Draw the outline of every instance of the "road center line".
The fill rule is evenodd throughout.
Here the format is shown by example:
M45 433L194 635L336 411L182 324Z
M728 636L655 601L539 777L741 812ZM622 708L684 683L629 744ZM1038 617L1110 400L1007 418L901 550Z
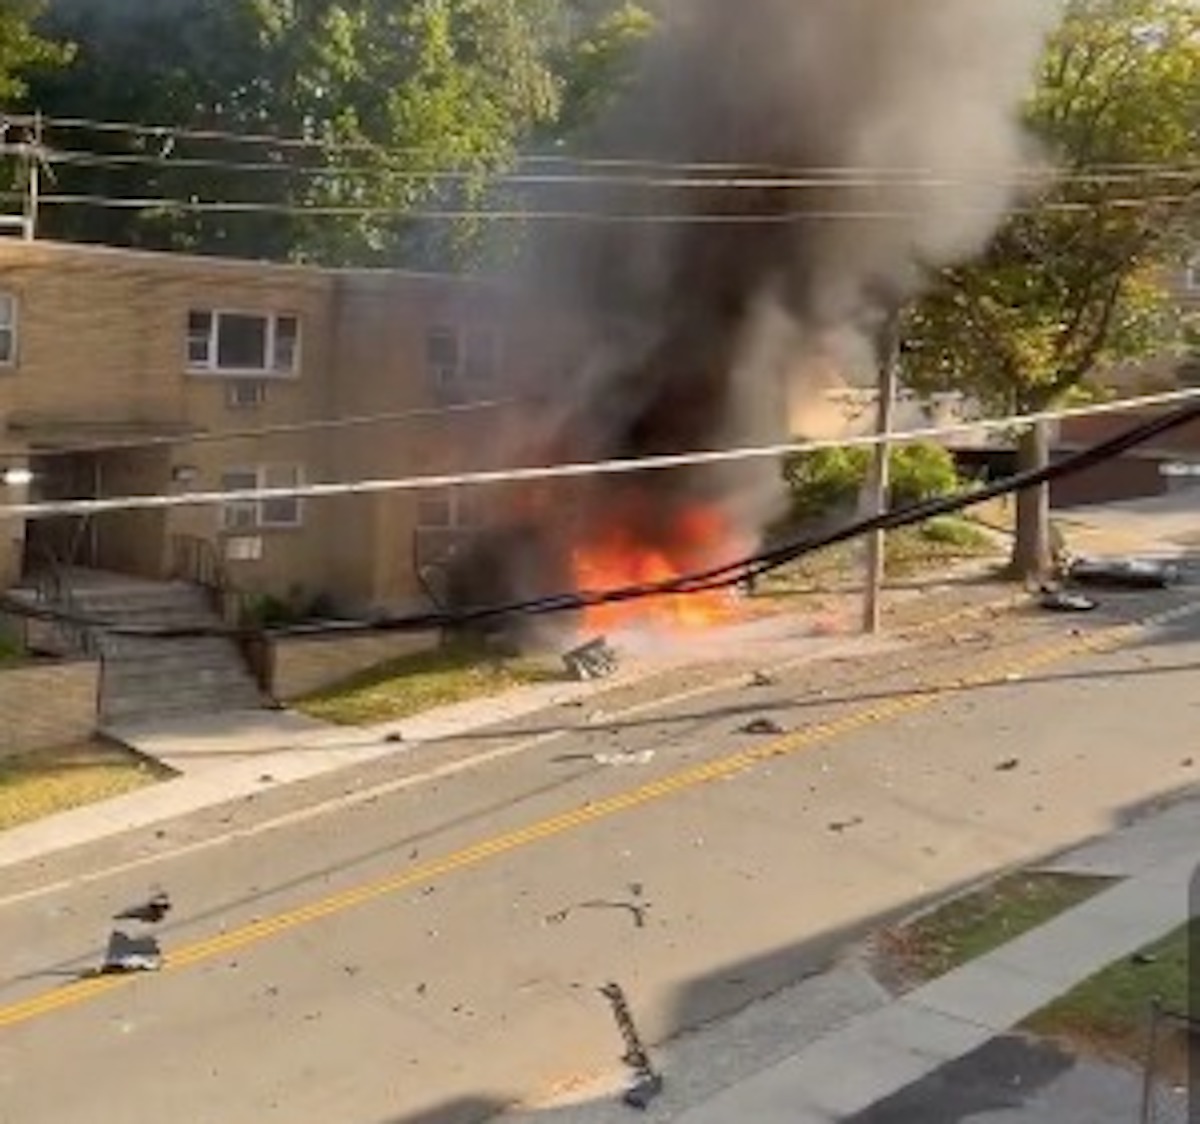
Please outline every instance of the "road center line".
M93 871L47 883L0 898L0 910L24 902L118 877L152 866L242 842L442 780L446 780L494 764L525 755L561 739L587 732L588 727L569 727L518 740L351 793L347 793L243 827ZM745 675L724 678L606 714L607 723L619 723L635 717L737 687L745 682ZM995 612L1014 609L1026 598L1009 596L966 607L917 623L896 633L899 641L912 640L938 628L950 627ZM770 670L779 674L810 664L820 665L821 658L807 655L771 665ZM868 676L852 683L871 681L878 676ZM416 749L429 743L413 743Z
M998 662L982 671L915 694L907 695L801 730L755 748L703 763L638 787L482 841L392 877L360 885L177 949L167 956L163 972L180 971L411 888L422 886L597 822L739 774L767 761L795 755L851 733L925 710L949 695L1036 670L1073 657L1113 650L1145 631L1200 612L1199 601L1136 622L1115 626L1085 637L1046 647L1016 660ZM82 980L0 1008L0 1028L15 1026L105 995L133 980L132 976L104 976Z

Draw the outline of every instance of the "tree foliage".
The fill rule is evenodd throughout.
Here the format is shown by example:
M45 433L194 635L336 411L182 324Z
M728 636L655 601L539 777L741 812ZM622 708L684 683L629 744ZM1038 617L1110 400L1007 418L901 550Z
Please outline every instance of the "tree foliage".
M42 0L0 0L0 97L8 103L24 94L28 77L39 71L63 65L70 57L70 49L38 34L34 24L42 9Z
M261 211L200 213L170 206L127 210L84 208L51 212L51 235L142 246L359 264L393 262L411 248L412 228L403 215L420 202L455 205L478 195L489 173L506 164L530 134L558 118L563 84L550 62L561 41L561 0L186 0L50 0L42 25L47 35L77 44L74 66L33 83L28 102L48 114L221 132L307 138L309 147L116 131L55 136L58 147L100 149L109 162L85 161L59 168L61 191L95 196L246 204ZM378 211L370 215L306 216L288 211L308 207Z
M789 498L788 522L794 523L808 522L851 510L857 505L867 481L872 458L872 451L865 447L833 447L791 455L785 462L784 476ZM953 456L943 447L925 442L896 447L890 454L890 502L893 507L906 507L955 492L962 485Z
M931 294L911 312L906 327L905 379L916 388L963 389L993 410L1041 411L1087 385L1093 375L1117 364L1185 350L1189 318L1171 294L1167 279L1195 243L1200 212L1200 8L1191 0L1067 0L1066 17L1047 47L1038 85L1025 108L1030 129L1060 170L1053 186L1039 197L1025 199L980 261L942 274ZM1027 578L1044 576L1051 563L1048 490L1038 487L1019 496L1013 572ZM1037 427L1020 436L1019 463L1023 469L1042 468L1049 454L1045 430Z
M1187 328L1164 281L1197 231L1200 167L1195 163L1200 135L1200 9L1189 0L1069 0L1066 19L1048 46L1037 89L1026 107L1029 126L1060 171L1057 183L1040 198L1025 200L980 261L942 275L933 293L913 311L907 325L906 378L913 386L966 389L991 406L1034 411L1057 401L1100 368L1178 347Z

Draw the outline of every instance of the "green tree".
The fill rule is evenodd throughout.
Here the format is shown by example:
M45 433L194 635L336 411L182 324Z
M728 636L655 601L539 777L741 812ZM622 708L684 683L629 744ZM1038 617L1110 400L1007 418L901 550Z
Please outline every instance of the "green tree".
M979 262L945 273L930 296L914 309L906 326L906 380L917 387L964 389L993 409L1029 412L1044 410L1080 389L1097 369L1178 347L1185 327L1164 281L1195 234L1200 175L1196 159L1200 112L1200 9L1190 0L1068 0L1066 19L1049 43L1037 88L1027 107L1029 126L1061 169L1054 186L1039 199L1023 203ZM1022 577L1042 576L1051 563L1047 490L1035 488L1020 498L1014 569ZM1021 468L1042 468L1048 455L1044 428L1020 437Z
M567 9L564 39L556 54L556 68L563 80L562 111L552 127L557 140L568 142L595 121L633 74L640 46L654 30L657 21L648 6L629 0L571 0Z
M52 235L148 247L326 261L332 264L394 263L405 256L448 252L444 229L428 238L405 217L418 204L457 205L478 197L491 173L507 164L529 134L557 117L562 83L551 67L559 0L209 0L50 0L42 25L48 33L78 45L74 66L32 84L28 103L50 115L168 126L163 133L118 131L51 133L57 148L93 153L58 167L59 189L67 194L245 204L244 213L173 206L126 209L91 207L50 211L47 222ZM307 138L310 147L174 136L171 128ZM308 207L376 211L368 215L317 216L291 212Z
M33 26L43 7L42 0L0 0L0 98L9 103L25 94L27 79L38 71L51 69L63 65L70 57L69 47L39 35Z

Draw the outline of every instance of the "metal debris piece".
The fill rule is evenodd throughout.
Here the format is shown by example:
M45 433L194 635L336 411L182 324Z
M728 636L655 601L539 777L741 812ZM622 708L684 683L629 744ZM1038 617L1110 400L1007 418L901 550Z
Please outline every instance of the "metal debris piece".
M1080 559L1073 562L1066 571L1067 578L1075 584L1126 589L1162 589L1178 583L1181 576L1179 567L1173 563L1153 560L1118 559Z
M385 743L392 744L401 744L405 741L403 733L399 731L395 731L386 735L384 739Z
M1090 598L1061 590L1043 589L1040 601L1041 607L1047 611L1061 613L1087 613L1096 611L1099 607L1099 603Z
M566 653L563 657L563 661L569 674L580 682L606 678L616 673L619 663L617 654L604 637L600 637Z
M145 901L129 907L114 915L114 920L130 920L152 925L160 923L170 911L172 906L169 896L165 891L158 891Z
M864 826L865 820L861 817L853 817L852 819L841 821L835 821L829 825L829 830L834 833L841 834L860 826Z
M132 937L120 930L114 930L111 934L103 962L99 970L102 975L159 971L163 965L163 956L157 940L150 936Z
M767 718L758 718L748 723L741 728L742 732L753 735L770 736L780 735L786 732L783 726L774 720Z
M645 1111L656 1098L662 1093L664 1084L663 1077L657 1073L653 1073L639 1080L624 1093L623 1098L624 1103L630 1107L640 1111Z
M558 925L565 923L573 913L582 910L616 910L628 912L633 919L636 928L643 930L646 926L646 916L650 908L649 903L597 899L575 904L546 917L547 924Z
M614 767L646 766L654 762L657 753L653 749L638 752L600 753L592 755L592 760L599 765Z
M1021 763L1019 759L1014 758L999 762L996 767L996 772L1010 772L1015 771L1019 768Z
M623 1102L630 1107L643 1111L663 1090L663 1078L654 1068L634 1022L627 999L622 988L617 983L608 983L599 992L611 1003L614 1016L625 1045L625 1052L621 1060L633 1071L634 1082L623 1095Z

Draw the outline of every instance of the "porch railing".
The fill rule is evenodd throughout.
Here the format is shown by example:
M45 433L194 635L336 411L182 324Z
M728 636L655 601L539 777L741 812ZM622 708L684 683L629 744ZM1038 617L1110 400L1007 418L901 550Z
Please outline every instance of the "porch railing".
M172 557L171 572L176 579L188 582L207 591L215 611L226 624L241 625L244 616L245 598L232 581L218 548L208 539L196 535L178 534L172 537Z
M56 611L56 615L48 622L51 645L66 653L82 655L89 658L101 657L101 648L96 630L78 620L84 613L71 585L69 565L65 564L51 548L44 546L38 552L38 563L34 580L39 602Z

